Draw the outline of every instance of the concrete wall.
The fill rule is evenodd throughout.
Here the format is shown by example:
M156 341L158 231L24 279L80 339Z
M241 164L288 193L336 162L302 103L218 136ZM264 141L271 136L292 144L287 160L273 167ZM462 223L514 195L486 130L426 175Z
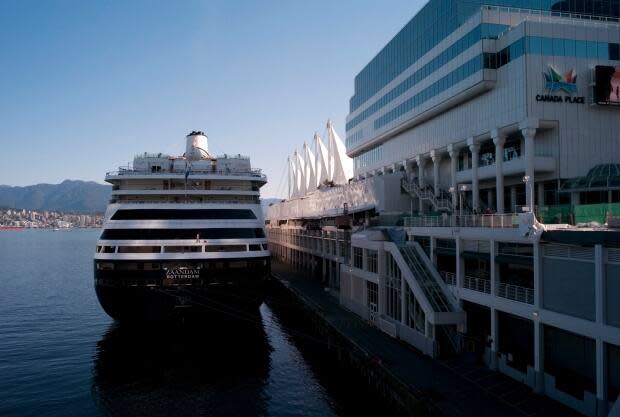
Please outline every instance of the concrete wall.
M545 257L543 261L543 304L546 309L594 321L596 317L595 306L595 291L594 264L589 262L573 261L566 259L556 259Z

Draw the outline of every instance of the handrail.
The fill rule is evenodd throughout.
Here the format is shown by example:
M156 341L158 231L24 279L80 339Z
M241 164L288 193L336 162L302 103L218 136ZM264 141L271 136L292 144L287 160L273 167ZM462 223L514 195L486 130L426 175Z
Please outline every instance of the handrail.
M235 176L251 176L265 179L266 175L261 172L261 169L252 169L249 171L231 171L219 170L215 171L208 169L191 169L188 179L190 179L192 175L212 175ZM184 170L153 172L149 170L119 169L120 170L110 171L106 173L106 177L113 176L149 175L163 177L172 175L181 176L186 175Z
M564 18L582 22L592 23L605 26L609 26L609 23L616 24L620 22L619 18L614 17L583 14L566 12L553 11L530 9L513 7L490 5L483 5L482 8L489 10L496 10L501 12L518 13L524 16L527 20L550 21L555 18Z
M519 302L530 304L534 304L534 289L532 288L524 287L511 284L499 283L497 290L497 296Z
M439 273L442 278L447 285L449 285L456 286L457 282L455 273L446 271L439 271Z
M435 311L444 312L453 311L451 306L438 285L430 275L425 266L418 258L417 254L413 248L405 245L400 245L398 248L406 262L411 269L423 290L427 298L432 305Z
M517 228L519 225L519 219L517 214L492 214L470 215L456 215L433 216L404 217L404 227L477 227L500 228Z
M466 275L464 278L463 287L469 289L476 291L491 294L490 285L490 280L477 277L469 276Z

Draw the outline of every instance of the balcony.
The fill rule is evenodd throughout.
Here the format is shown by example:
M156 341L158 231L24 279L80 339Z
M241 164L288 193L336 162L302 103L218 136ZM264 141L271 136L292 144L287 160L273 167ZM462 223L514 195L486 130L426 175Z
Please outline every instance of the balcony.
M511 159L503 161L502 168L502 174L506 176L523 174L525 172L526 164L525 157L516 157ZM534 156L534 168L535 172L553 172L556 168L555 158L548 156ZM478 167L478 180L493 179L496 177L496 164L489 162ZM456 183L469 183L472 179L472 169L465 169L467 170L458 171L456 177Z
M497 290L497 296L500 297L519 302L529 304L534 304L534 289L520 286L502 283L499 283Z
M490 280L466 275L464 278L463 287L472 290L484 293L490 294L491 292Z

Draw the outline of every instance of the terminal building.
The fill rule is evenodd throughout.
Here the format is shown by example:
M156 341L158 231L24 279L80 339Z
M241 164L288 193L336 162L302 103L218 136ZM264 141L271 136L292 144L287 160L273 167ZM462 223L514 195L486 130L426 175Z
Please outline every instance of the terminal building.
M620 234L620 1L430 0L355 78L346 125L345 151L354 168L348 183L338 184L309 175L304 161L291 166L289 199L269 208L266 218L269 244L273 257L316 276L343 305L394 337L399 338L431 357L468 355L587 416L603 416L620 411ZM305 180L302 191L299 178L303 171Z

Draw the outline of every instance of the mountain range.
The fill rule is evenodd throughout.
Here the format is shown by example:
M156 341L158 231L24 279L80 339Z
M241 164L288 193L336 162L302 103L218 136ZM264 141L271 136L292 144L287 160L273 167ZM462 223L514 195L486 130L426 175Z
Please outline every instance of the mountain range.
M111 186L96 183L91 181L66 180L59 184L39 184L21 187L15 186L0 185L0 207L48 211L55 211L81 213L103 213L110 198Z
M48 211L55 211L81 213L103 213L110 198L111 186L96 183L91 181L66 180L59 184L39 184L21 187L15 186L0 185L0 207ZM263 211L272 203L281 201L281 199L272 198L261 199Z

